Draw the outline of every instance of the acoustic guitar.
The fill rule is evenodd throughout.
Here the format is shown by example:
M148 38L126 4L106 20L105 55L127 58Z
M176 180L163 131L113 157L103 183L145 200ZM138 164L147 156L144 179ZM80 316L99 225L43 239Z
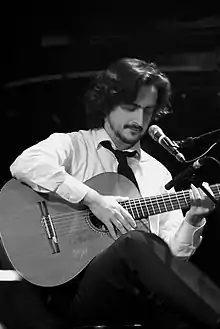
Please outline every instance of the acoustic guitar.
M13 266L25 279L34 284L42 286L57 286L69 281L77 275L91 260L114 242L107 229L103 223L97 219L87 207L81 204L72 204L52 193L37 193L32 188L13 178L3 186L0 195L0 231L4 248ZM128 196L129 200L120 203L133 217L137 223L137 229L147 230L148 216L179 209L190 208L190 198L188 190L147 197L142 197L134 184L124 176L114 173L102 173L84 183L104 195ZM213 184L211 188L216 199L220 197L220 184Z

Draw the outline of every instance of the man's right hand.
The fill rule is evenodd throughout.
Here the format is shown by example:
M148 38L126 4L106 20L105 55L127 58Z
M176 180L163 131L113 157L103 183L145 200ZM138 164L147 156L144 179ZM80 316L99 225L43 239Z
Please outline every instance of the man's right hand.
M117 202L129 200L129 197L114 196L110 196L102 195L95 191L91 189L87 193L84 198L81 202L90 208L91 212L106 226L114 240L118 238L116 234L114 226L123 234L135 229L136 225L135 221L128 211Z

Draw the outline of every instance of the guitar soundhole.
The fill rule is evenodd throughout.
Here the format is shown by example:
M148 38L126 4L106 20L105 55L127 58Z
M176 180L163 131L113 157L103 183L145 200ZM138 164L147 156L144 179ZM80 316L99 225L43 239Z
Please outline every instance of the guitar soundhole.
M90 214L90 221L93 226L98 230L104 233L107 233L108 231L107 227L98 219L94 216L91 216Z

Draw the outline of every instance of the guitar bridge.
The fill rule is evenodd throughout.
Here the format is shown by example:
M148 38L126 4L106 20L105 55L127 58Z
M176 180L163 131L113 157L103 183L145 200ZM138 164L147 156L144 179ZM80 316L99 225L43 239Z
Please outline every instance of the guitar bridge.
M58 241L56 233L52 219L50 215L45 201L41 201L43 202L38 202L39 207L41 212L42 217L41 222L43 226L45 229L48 240L50 243L53 253L53 254L60 253L60 250Z

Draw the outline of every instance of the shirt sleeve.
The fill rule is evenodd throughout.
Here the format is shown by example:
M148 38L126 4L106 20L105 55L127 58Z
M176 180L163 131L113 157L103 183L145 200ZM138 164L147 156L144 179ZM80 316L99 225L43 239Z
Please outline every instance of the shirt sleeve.
M74 143L78 142L72 138L67 134L59 133L54 133L46 139L31 147L25 150L22 154L17 157L10 167L10 169L12 176L26 183L38 192L47 193L51 191L56 193L63 198L71 202L76 203L82 200L90 188L86 185L73 177L74 173L69 174L67 170L71 167L74 167L74 163L78 154L74 152Z
M171 250L174 255L183 258L189 258L193 254L200 244L202 240L202 236L201 235L206 221L204 218L201 222L200 226L195 227L190 224L186 222L181 210L175 210L160 216L160 232L159 234L169 246Z
M164 239L164 241L168 244L170 248L172 253L176 256L184 259L188 259L193 254L200 244L202 240L202 236L201 235L203 231L206 222L205 217L201 222L199 226L193 226L186 221L184 217L181 209L164 213L160 215L159 224L159 236ZM169 172L166 173L165 184L172 179L172 178ZM173 187L168 193L175 192Z

